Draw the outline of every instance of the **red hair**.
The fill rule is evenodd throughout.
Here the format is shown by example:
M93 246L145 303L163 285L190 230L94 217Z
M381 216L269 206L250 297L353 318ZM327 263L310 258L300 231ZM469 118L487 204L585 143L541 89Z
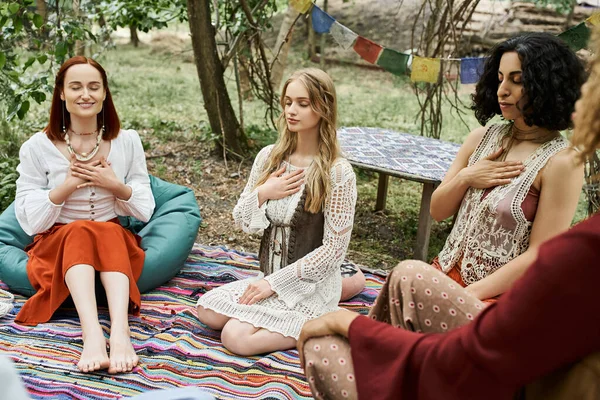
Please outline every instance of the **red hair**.
M106 91L106 97L103 103L102 111L97 116L97 121L99 128L104 122L105 130L103 137L104 140L111 140L116 138L121 128L120 121L114 105L108 85L106 72L101 65L91 58L82 56L75 56L64 62L56 75L55 84L50 112L50 118L48 124L43 130L51 140L58 141L64 141L64 135L62 131L63 124L67 129L70 125L70 114L66 109L61 98L61 94L64 88L64 81L67 70L73 65L82 64L89 64L98 70L102 77L103 85ZM65 120L63 122L63 110Z

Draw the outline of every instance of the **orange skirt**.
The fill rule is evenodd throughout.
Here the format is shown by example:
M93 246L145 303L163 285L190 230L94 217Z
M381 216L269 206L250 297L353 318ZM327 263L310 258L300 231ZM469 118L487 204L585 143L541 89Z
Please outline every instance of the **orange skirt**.
M467 287L462 278L460 266L462 260L462 256L457 263L445 274L464 288ZM432 261L431 265L435 268L443 272L441 265L440 265L438 257L435 257ZM496 302L499 296L495 296L497 297L481 300L485 303L491 304Z
M80 264L91 265L97 272L121 272L129 278L129 312L139 316L141 297L136 283L141 274L146 253L139 246L140 238L120 225L117 218L107 222L81 220L66 224L56 224L50 229L35 236L34 242L25 249L29 257L27 272L30 283L37 292L25 303L16 317L14 322L32 326L49 321L54 313L70 295L64 279L69 267Z

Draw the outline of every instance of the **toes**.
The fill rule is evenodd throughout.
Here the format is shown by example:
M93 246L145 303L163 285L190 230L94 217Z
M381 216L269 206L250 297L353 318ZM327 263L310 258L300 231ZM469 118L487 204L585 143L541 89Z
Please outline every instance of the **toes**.
M110 366L108 370L109 373L113 374L117 372L117 367L116 362L111 360L110 362Z

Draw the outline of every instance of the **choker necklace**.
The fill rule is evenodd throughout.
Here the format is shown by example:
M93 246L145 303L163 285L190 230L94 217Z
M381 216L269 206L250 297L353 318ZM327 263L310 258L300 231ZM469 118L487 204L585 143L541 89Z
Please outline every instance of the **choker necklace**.
M70 132L78 136L87 136L95 134L99 133L98 132L98 130L92 131L93 132L78 133L70 129L69 130Z
M65 133L65 140L69 154L75 155L76 160L84 162L88 161L94 157L97 153L100 147L100 143L102 139L102 135L98 132L95 146L90 153L83 152L82 154L76 152L73 148L70 143L70 139L68 133Z
M544 143L552 139L557 136L557 131L547 130L544 134L543 132L544 128L537 127L531 130L522 130L517 127L513 124L511 130L511 139L515 140L524 141L529 141L533 143Z

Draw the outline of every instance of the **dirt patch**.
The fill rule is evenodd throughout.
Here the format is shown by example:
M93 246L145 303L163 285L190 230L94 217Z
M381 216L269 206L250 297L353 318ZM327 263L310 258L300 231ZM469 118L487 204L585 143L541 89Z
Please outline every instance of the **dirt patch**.
M193 63L194 59L193 52L191 46L191 40L187 34L167 32L162 31L152 34L148 45L151 47L151 54L161 56L175 56L184 62Z

